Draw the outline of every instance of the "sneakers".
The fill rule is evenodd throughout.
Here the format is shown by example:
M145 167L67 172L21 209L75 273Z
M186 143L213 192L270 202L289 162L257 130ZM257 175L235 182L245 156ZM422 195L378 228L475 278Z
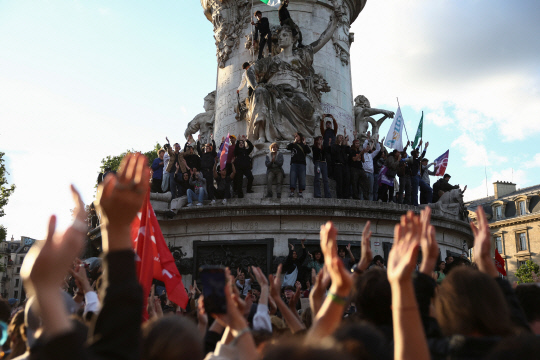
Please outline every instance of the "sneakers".
M223 199L222 202L223 205L226 205L227 203L227 199Z
M298 198L303 198L302 192L299 192L298 194Z
M196 206L202 206L203 204L199 202L199 203L196 204Z
M292 192L289 194L289 198L293 198L294 196L294 192Z
M215 199L213 199L210 204L210 205L214 206L216 203Z
M188 203L187 206L188 207L190 207L194 205L192 203Z

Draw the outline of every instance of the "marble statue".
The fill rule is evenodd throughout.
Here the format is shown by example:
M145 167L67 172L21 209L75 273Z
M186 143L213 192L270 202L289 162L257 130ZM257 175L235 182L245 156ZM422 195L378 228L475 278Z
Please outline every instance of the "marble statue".
M320 101L322 92L329 92L330 88L322 76L315 73L313 66L314 55L331 39L337 27L341 12L337 6L325 31L321 34L320 38L311 44L301 48L292 48L295 41L290 27L286 26L281 27L277 35L279 47L282 51L275 56L263 58L254 63L249 69L247 73L248 82L255 90L250 100L247 115L248 138L258 144L284 140L293 140L295 132L301 132L306 138L315 137L319 124L319 120L323 113Z
M369 100L364 95L360 95L355 98L354 103L355 128L362 144L367 139L371 141L378 141L379 129L383 122L388 118L394 118L394 112L386 110L371 108ZM371 115L383 114L384 116L378 120L373 119ZM372 127L370 136L368 134L368 129L370 123Z
M350 56L349 51L351 45L354 40L354 33L350 33L350 26L349 11L347 6L341 4L340 10L342 15L338 20L338 28L334 33L332 38L334 47L336 54L340 59L343 66L348 65Z
M185 131L184 135L186 139L193 140L193 135L198 132L199 132L201 136L201 140L203 143L210 142L210 136L213 132L215 117L215 105L216 91L213 91L204 98L204 103L203 105L205 112L197 115L189 122Z

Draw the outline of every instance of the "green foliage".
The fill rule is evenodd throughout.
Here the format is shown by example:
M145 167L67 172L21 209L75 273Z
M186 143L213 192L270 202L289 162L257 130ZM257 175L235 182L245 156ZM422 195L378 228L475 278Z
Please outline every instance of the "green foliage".
M0 225L0 242L5 241L7 237L7 229L2 225Z
M539 274L540 266L534 262L530 260L527 260L525 264L524 264L517 270L515 275L518 279L518 284L528 283L532 283L533 281L531 272L533 271L537 274Z
M117 171L119 167L122 160L127 153L134 153L139 151L132 149L131 150L127 150L119 155L115 156L108 156L101 160L100 172L104 172L107 167L110 167L112 171ZM143 153L148 159L150 167L152 161L158 157L158 152L161 147L160 143L156 143L155 147L151 150Z
M7 170L6 170L3 157L6 153L0 152L0 217L5 215L3 208L7 205L9 198L15 189L15 185L13 184L9 186L6 178L6 174L8 174Z

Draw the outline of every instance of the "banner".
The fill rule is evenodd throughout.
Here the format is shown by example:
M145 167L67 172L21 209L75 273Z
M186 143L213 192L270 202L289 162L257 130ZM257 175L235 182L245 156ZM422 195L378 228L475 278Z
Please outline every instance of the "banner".
M281 0L259 0L269 6L276 8L280 8L279 7L281 4Z
M423 112L422 110L422 115L414 141L413 145L413 149L416 149L417 145L418 145L421 138L422 138L423 128Z
M187 307L188 297L173 256L170 251L165 241L153 209L150 202L150 192L148 192L146 198L138 215L131 224L131 234L132 242L136 255L136 267L138 280L143 289L144 308L143 313L143 318L148 320L148 314L146 308L148 298L152 284L153 279L164 282L168 299L184 309Z
M435 175L436 176L443 176L445 173L447 167L449 155L449 150L446 151L446 152L434 160L435 167L437 168Z
M395 149L399 151L403 151L403 143L402 138L403 126L404 122L400 108L399 106L393 121L393 122L385 139L384 146L389 147L387 148Z
M497 248L495 248L495 264L498 271L498 272L504 276L508 276L507 275L505 268L505 261L502 257L498 252Z
M227 165L227 161L229 146L229 133L228 133L226 138L220 149L220 170L225 169L226 163Z

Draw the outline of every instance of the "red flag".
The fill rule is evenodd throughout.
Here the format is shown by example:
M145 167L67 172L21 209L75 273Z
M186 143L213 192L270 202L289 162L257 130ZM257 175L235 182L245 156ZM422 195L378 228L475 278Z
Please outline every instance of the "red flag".
M227 161L229 146L229 134L227 134L227 137L226 137L222 147L220 150L221 154L220 155L220 168L221 170L225 169L226 163L227 165Z
M153 279L165 282L168 299L185 309L188 302L188 297L182 282L182 278L177 268L173 257L166 244L158 222L150 202L150 196L149 191L140 212L131 225L131 236L136 256L137 275L140 283L143 289L144 304L143 317L148 320L148 315L146 309L148 295L149 295Z
M505 261L498 252L497 248L496 250L495 248L495 264L498 271L498 272L504 276L508 276L507 275L505 268Z
M445 173L447 167L449 155L449 151L448 149L445 153L434 160L435 166L437 169L435 176L443 176Z

